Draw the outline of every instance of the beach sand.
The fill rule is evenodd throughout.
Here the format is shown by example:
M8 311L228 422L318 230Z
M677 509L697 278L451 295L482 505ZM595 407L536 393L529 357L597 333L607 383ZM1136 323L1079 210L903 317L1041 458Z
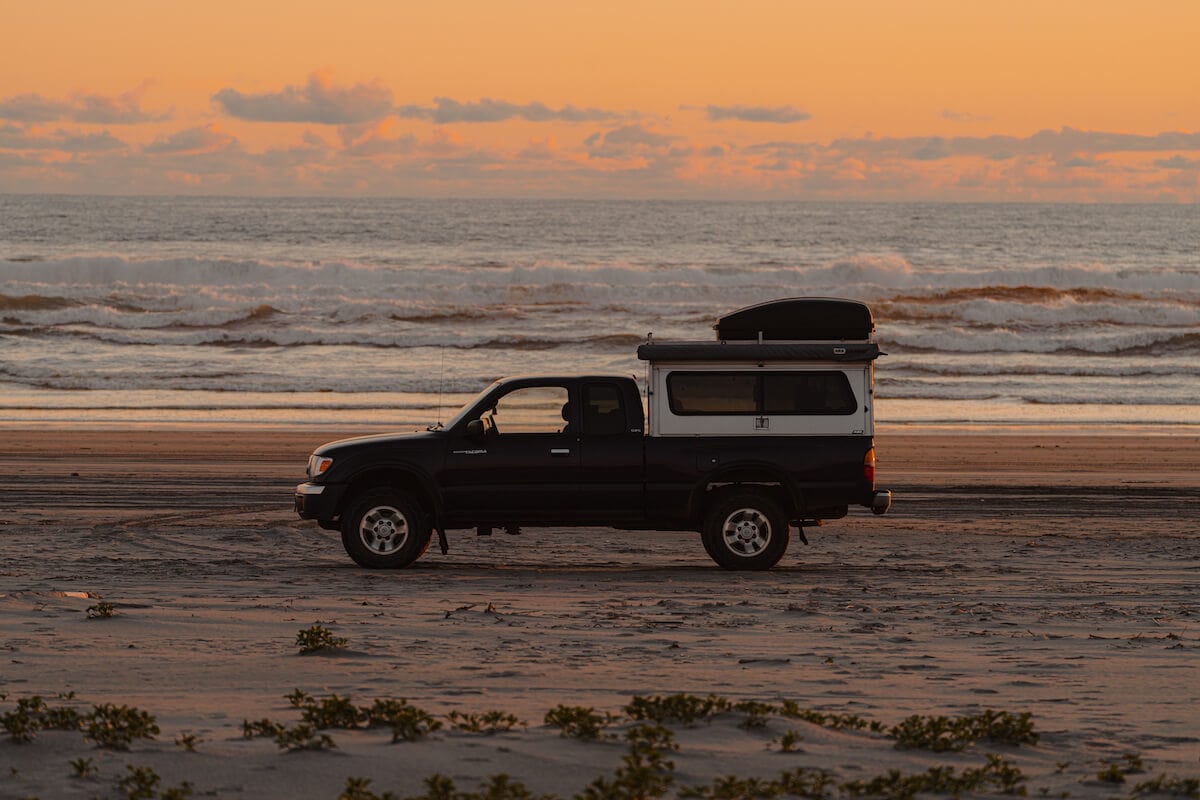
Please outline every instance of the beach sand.
M895 490L893 513L877 518L862 509L794 540L783 562L769 573L729 573L712 565L694 534L528 529L520 537L451 532L448 556L435 548L408 571L359 570L346 556L336 535L294 517L290 494L314 445L350 432L145 430L0 430L0 449L7 471L0 510L0 714L33 695L86 712L96 703L129 704L154 715L161 732L122 751L100 749L78 732L42 731L32 743L16 744L0 730L0 797L114 798L129 766L152 768L168 787L189 780L198 796L335 798L351 777L371 778L374 792L419 795L424 777L441 772L467 791L495 773L506 773L534 790L571 797L599 776L611 778L629 747L621 741L581 742L543 724L543 714L560 703L619 713L634 695L717 694L735 701L781 702L895 725L911 714L959 716L993 710L1030 713L1041 741L1020 746L981 741L959 753L900 748L884 733L833 729L771 713L765 727L742 729L745 713L730 712L691 726L675 724L675 790L724 775L769 778L798 767L827 770L839 782L868 779L894 769L916 774L933 766L980 767L996 752L1024 771L1029 796L1112 797L1161 774L1200 778L1200 519L1196 437L1000 435L977 432L882 432L877 438L880 486ZM283 753L270 738L243 739L242 720L300 721L284 696L298 688L316 697L403 698L435 715L501 710L528 724L491 735L444 729L421 741L392 744L387 730L327 730L337 749ZM298 655L296 633L318 623L348 642L330 655ZM1111 763L1130 773L1122 786L1096 779ZM778 740L791 729L803 736L793 752L782 752ZM87 608L111 602L113 618L88 619ZM73 777L78 759L91 759L90 777ZM176 742L195 735L195 753Z

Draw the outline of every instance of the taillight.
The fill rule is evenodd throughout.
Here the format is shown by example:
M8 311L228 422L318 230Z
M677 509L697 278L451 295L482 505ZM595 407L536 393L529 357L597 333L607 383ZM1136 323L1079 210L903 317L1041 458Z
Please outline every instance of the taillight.
M875 477L876 461L874 448L872 447L866 453L863 460L863 477L873 490L875 486Z

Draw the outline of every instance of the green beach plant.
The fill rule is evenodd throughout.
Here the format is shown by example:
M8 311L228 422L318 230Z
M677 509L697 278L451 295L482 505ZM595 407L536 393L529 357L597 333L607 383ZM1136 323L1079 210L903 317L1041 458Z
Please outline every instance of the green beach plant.
M347 643L345 638L334 636L330 630L319 624L315 624L298 632L296 638L296 644L300 649L301 655L319 652L334 651L344 648Z
M525 726L515 715L497 710L492 710L480 713L451 711L447 716L453 729L473 733L492 734L510 730L518 725Z
M544 720L545 725L559 728L562 736L592 741L604 738L603 729L619 720L621 716L606 712L597 712L593 707L569 706L560 704L546 713Z
M84 727L85 737L96 743L99 747L118 750L128 750L131 743L136 739L153 739L160 731L153 716L136 708L124 705L105 704L92 707L93 711L84 718Z

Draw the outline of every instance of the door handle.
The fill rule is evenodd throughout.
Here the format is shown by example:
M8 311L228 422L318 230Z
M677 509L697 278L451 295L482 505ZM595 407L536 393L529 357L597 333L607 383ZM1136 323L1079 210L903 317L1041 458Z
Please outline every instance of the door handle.
M566 448L553 448L550 450L550 454L556 456L562 456L570 454L570 449Z

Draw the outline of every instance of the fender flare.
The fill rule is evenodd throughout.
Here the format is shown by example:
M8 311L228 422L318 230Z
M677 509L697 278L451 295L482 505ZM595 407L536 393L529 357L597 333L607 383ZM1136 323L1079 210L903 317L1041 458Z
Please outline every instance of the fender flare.
M777 467L766 463L758 462L741 462L724 465L718 469L701 477L694 486L689 496L687 509L689 517L693 519L701 518L709 488L714 484L744 484L748 485L761 484L779 486L793 507L787 511L799 512L804 508L803 495L794 481Z
M444 520L445 510L444 500L440 489L431 477L411 462L397 461L367 464L353 473L346 482L347 489L344 493L339 512L345 509L354 495L349 489L360 481L375 473L390 474L401 474L412 479L424 496L427 497L432 507L432 527L440 529ZM382 485L388 485L390 481Z

